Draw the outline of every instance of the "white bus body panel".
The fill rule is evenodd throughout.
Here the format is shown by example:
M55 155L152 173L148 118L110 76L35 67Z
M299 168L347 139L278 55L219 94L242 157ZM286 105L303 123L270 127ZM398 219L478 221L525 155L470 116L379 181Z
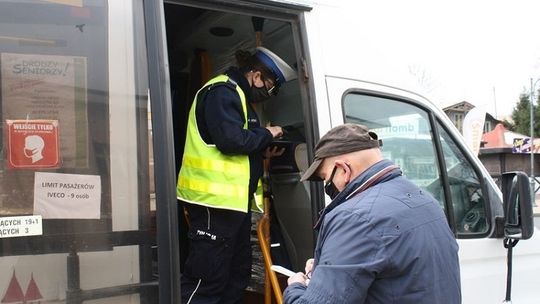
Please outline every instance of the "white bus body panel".
M500 303L505 298L507 269L506 265L507 251L503 245L503 239L487 238L480 238L476 239L458 239L461 277L462 295L463 303ZM330 109L330 116L325 120L333 122L330 125L319 123L321 135L328 130L323 128L329 128L343 123L342 97L349 89L359 89L388 94L414 100L423 106L432 110L451 132L455 139L465 146L461 135L443 112L423 97L414 93L374 83L334 77L326 77L328 102L325 108ZM522 304L529 303L537 303L540 298L540 289L536 288L535 283L540 272L540 238L539 231L535 228L535 233L531 239L519 242L514 249L513 262L512 299L514 303ZM476 156L472 155L471 151L467 149L465 152L481 170L483 175L489 177L489 174ZM500 195L500 191L492 178L487 178L488 186L492 188ZM319 121L324 120L323 115L326 109L319 112Z

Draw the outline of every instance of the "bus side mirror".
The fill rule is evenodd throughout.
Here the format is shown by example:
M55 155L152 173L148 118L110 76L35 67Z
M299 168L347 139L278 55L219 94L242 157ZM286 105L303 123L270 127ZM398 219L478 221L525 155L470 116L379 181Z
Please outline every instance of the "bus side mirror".
M510 239L521 239L525 240L530 238L533 234L534 230L534 223L532 207L531 188L528 176L522 172L517 171L505 173L502 176L503 205L505 218L504 223L504 237Z

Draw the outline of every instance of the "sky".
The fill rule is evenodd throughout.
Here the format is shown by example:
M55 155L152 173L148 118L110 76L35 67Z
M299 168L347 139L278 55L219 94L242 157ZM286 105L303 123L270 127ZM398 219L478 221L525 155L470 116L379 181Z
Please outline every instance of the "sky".
M456 0L452 1L432 0L416 0L400 1L392 0L370 1L358 1L350 0L351 5L363 6L359 8L366 12L371 9L377 13L364 18L377 18L377 25L383 27L381 43L389 43L388 47L402 46L398 56L408 62L409 68L427 92L432 100L436 100L442 108L462 101L466 101L476 106L483 107L492 115L499 118L509 117L521 94L530 92L531 82L540 79L540 0L492 1L480 0ZM535 86L540 89L540 80ZM380 22L381 18L388 22Z

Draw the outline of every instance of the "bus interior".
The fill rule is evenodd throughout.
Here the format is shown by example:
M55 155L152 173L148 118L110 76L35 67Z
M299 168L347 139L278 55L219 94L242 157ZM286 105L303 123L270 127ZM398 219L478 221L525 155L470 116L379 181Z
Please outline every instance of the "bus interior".
M253 52L256 46L256 31L263 31L262 45L276 53L294 68L299 70L294 27L290 22L247 13L228 12L181 5L173 3L165 3L165 16L172 102L176 172L180 170L188 113L194 96L207 80L235 65L235 52L240 49ZM257 106L256 110L262 123L282 126L285 131L283 137L278 141L287 148L282 156L272 160L268 166L270 190L272 194L271 249L273 262L297 271L303 271L305 260L312 257L314 236L309 184L300 182L301 171L306 169L308 162L302 89L304 84L299 74L299 79L286 83L281 87L278 95ZM260 214L253 214L252 236L253 260L251 290L262 292L262 284L264 280L264 270L258 242L254 232ZM186 256L187 240L186 232L187 228L181 203L179 209L179 224L181 268Z

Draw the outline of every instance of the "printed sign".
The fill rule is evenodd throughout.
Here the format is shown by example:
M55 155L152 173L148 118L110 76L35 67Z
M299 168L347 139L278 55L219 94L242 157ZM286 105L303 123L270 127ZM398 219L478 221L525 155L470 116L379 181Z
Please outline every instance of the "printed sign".
M6 120L8 154L7 152L7 167L12 168L30 169L43 168L55 168L59 166L60 162L58 142L58 120Z
M39 215L35 215L31 216L26 216L4 217L0 217L0 238L16 237L38 235L42 235L42 217Z
M36 172L34 182L34 214L39 214L45 219L99 219L101 212L101 180L99 175L86 175Z
M530 141L530 137L526 137L524 138L514 138L513 140L512 153L531 153L531 147L533 152L536 153L540 153L540 140L536 138L534 139L532 147Z
M84 167L88 166L88 136L86 58L82 57L33 54L0 53L0 58L2 113L3 119L34 120L56 120L62 123L62 132L59 139L62 158L62 164L63 168Z
M514 138L513 141L512 153L530 153L531 149L530 140L530 138Z
M388 123L385 127L377 128L373 128L372 131L376 133L379 138L383 139L383 144L385 139L397 137L400 138L418 138L422 132L427 132L420 128L423 118L417 114L413 114L411 115L405 115L393 117L389 117Z

